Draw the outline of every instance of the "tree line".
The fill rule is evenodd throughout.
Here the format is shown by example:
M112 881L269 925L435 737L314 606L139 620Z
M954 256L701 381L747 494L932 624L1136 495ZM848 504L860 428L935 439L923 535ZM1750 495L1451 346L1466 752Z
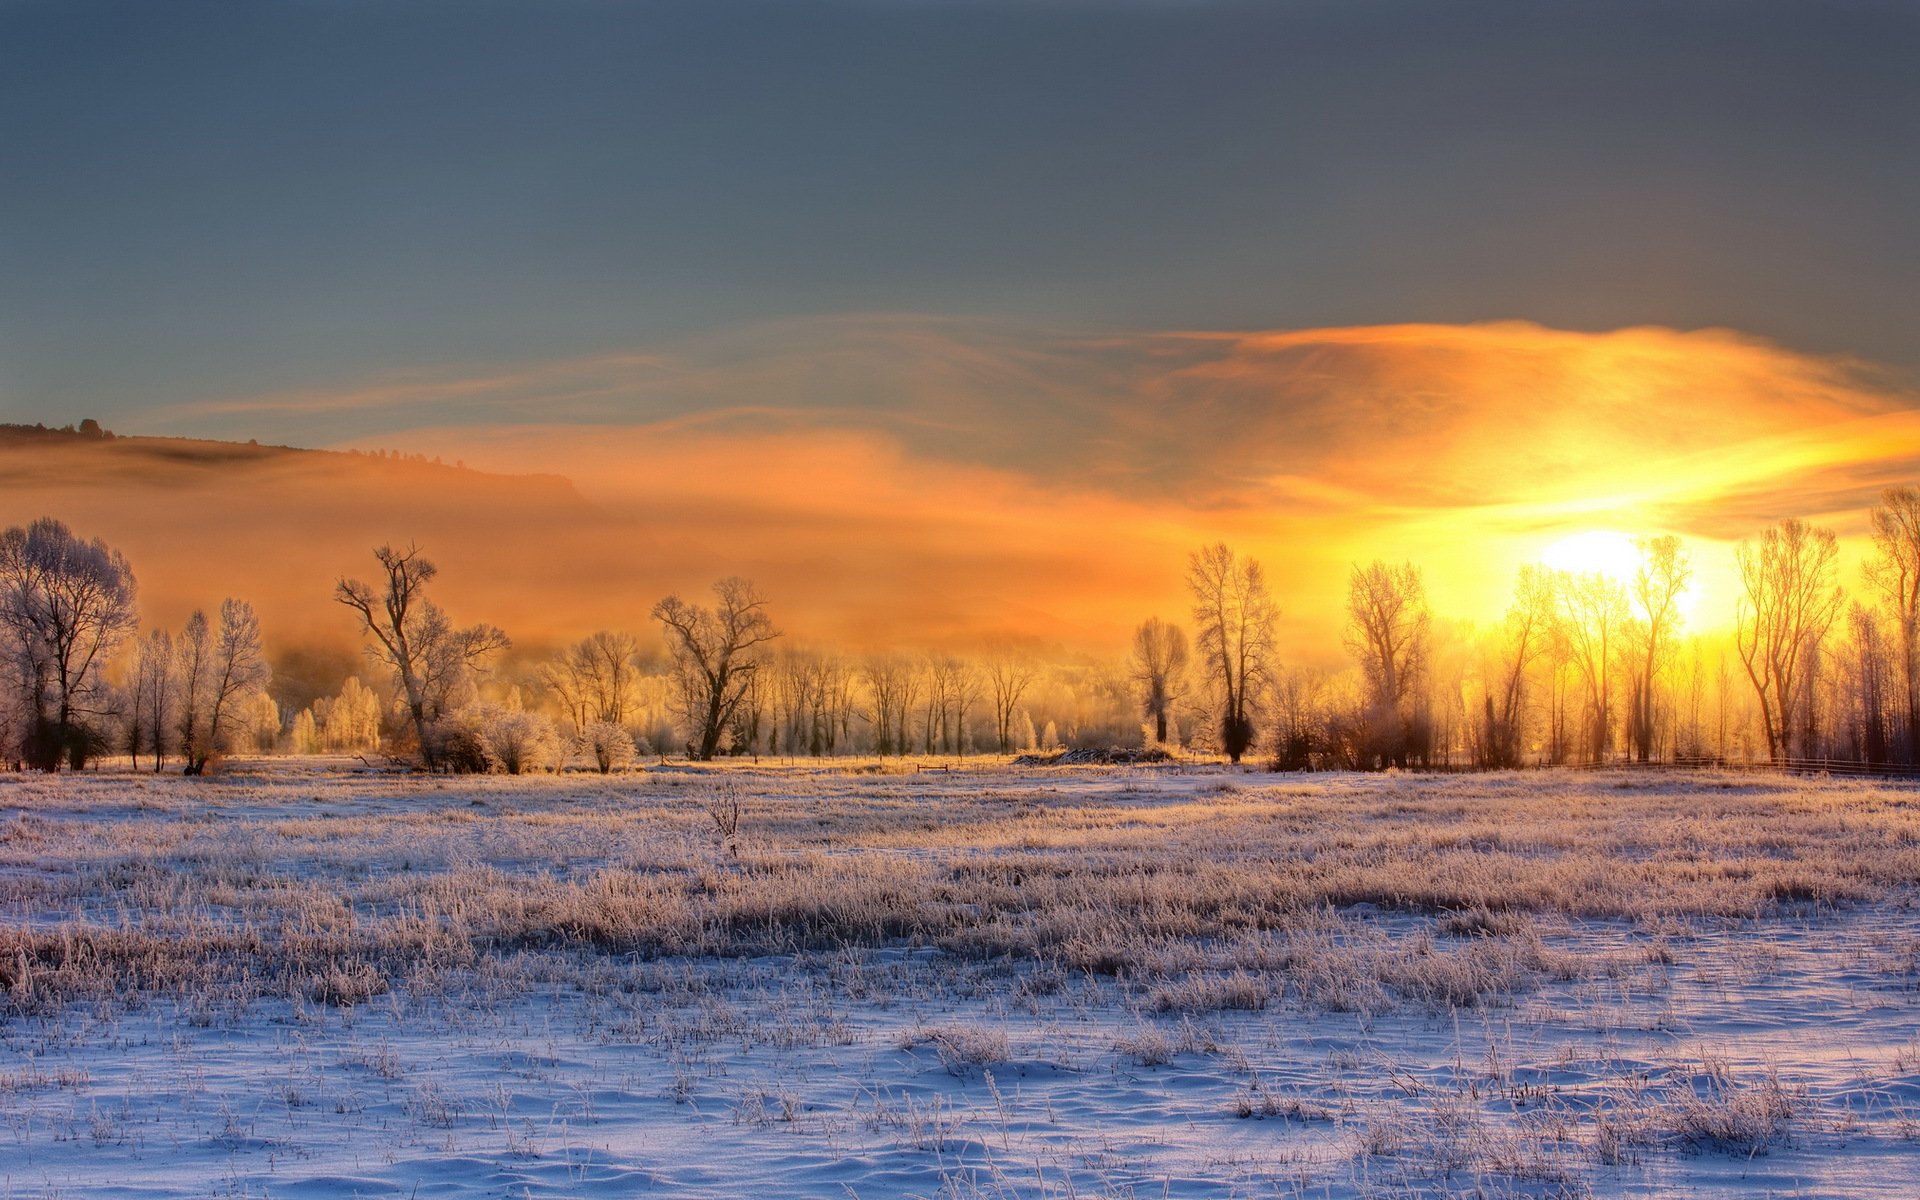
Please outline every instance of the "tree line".
M1378 560L1349 568L1341 669L1286 663L1279 650L1280 604L1260 563L1221 543L1194 551L1187 562L1188 624L1153 616L1138 625L1124 659L1046 661L1009 646L978 654L848 654L794 644L774 622L767 597L748 579L724 578L702 599L663 596L648 612L657 643L626 630L597 631L539 662L508 661L511 639L494 625L455 623L430 594L439 572L418 546L378 548L369 579L340 578L332 592L366 645L367 671L303 707L276 704L259 622L247 601L230 597L176 629L139 631L135 574L122 554L47 517L0 533L0 747L10 765L55 772L120 754L136 765L201 774L235 750L387 754L434 770L523 772L575 765L612 772L649 755L685 757L998 754L1144 742L1290 769L1485 768L1606 761L1843 759L1878 765L1920 763L1920 489L1889 488L1870 515L1872 554L1855 595L1842 586L1834 532L1789 518L1735 549L1740 588L1730 636L1687 630L1682 605L1695 572L1690 549L1675 535L1641 538L1631 578L1522 566L1503 616L1483 626L1435 618L1418 564Z

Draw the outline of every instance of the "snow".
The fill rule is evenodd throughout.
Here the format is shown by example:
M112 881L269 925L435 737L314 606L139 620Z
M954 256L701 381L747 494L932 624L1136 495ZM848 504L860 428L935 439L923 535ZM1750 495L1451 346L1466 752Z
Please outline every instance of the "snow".
M926 938L743 955L673 956L611 946L496 946L474 961L397 974L390 989L346 1007L271 988L88 996L45 1010L12 1006L0 1026L0 1194L14 1197L1063 1196L1913 1196L1920 1187L1920 1035L1912 889L1896 882L1855 903L1783 903L1753 917L1535 913L1548 968L1465 1007L1389 999L1342 1012L1280 982L1267 1007L1155 1011L1153 987L1184 980L1095 973L1018 955L971 956ZM1453 827L1517 795L1560 789L1567 808L1608 802L1611 783L1509 775L1480 780L1280 777L1201 771L973 771L879 777L808 770L441 781L373 776L327 762L260 763L208 782L119 776L0 780L0 894L9 931L96 923L169 935L167 902L215 896L182 875L242 872L229 886L339 893L372 922L390 881L491 869L540 887L627 860L627 870L735 869L701 825L697 790L724 778L747 796L763 842L800 842L864 866L1015 852L1093 815L1153 832L1195 806L1413 805L1413 824ZM1634 802L1677 821L1717 803L1818 806L1823 823L1877 829L1893 855L1911 854L1915 797L1888 785L1652 775L1633 778ZM1333 914L1358 938L1468 946L1473 937L1436 936L1435 915L1359 902ZM108 868L157 867L146 892L98 887ZM990 837L974 804L1043 814ZM238 897L224 921L264 921Z

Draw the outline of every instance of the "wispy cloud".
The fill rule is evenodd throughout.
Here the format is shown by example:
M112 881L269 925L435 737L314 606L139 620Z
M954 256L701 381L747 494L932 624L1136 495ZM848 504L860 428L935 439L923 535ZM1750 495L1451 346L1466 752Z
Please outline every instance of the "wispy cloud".
M566 475L593 506L561 537L533 527L459 534L455 511L434 518L440 541L537 562L569 619L635 624L653 594L735 569L761 575L807 627L850 640L994 637L1014 626L1068 642L1111 639L1145 611L1178 612L1184 549L1224 536L1263 556L1284 586L1297 635L1331 646L1347 561L1378 556L1426 561L1438 600L1469 613L1496 610L1513 566L1559 536L1582 529L1671 530L1699 540L1705 558L1783 515L1846 522L1888 482L1911 479L1920 465L1920 396L1861 363L1804 355L1736 333L1642 328L1579 334L1522 323L1099 335L885 316L783 323L677 345L498 369L429 373L212 403L176 417L216 427L240 413L368 420L366 439L500 470Z

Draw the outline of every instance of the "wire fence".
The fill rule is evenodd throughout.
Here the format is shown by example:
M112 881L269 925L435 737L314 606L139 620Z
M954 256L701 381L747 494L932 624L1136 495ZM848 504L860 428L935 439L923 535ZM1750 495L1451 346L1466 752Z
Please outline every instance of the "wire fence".
M1857 760L1822 758L1786 758L1774 760L1752 760L1711 757L1680 757L1663 761L1643 762L1625 759L1563 765L1555 769L1586 771L1623 771L1657 769L1710 770L1785 773L1817 775L1920 779L1920 766L1908 764L1862 762Z

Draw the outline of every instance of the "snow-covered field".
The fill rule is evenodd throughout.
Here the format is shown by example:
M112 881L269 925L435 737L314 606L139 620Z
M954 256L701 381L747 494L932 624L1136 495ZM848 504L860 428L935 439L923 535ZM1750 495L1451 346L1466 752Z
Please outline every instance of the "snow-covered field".
M1886 1196L1920 1195L1920 792L1911 786L1734 775L1280 776L1205 768L877 773L791 767L506 780L393 778L314 760L239 765L220 779L0 777L0 1196L686 1196Z

